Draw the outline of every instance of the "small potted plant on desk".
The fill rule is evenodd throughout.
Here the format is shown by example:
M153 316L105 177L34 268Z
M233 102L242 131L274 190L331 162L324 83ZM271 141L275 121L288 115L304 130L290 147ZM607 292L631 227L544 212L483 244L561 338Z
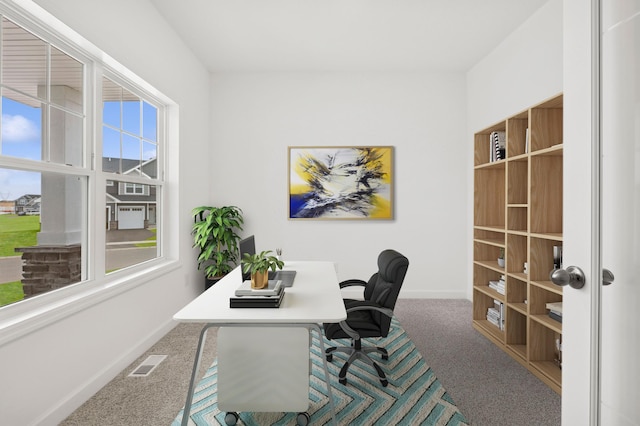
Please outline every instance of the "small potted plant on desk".
M198 269L203 269L205 274L205 290L235 268L239 259L239 251L238 244L240 237L236 232L242 230L243 218L241 209L235 206L214 207L209 205L193 208L192 213L194 221L192 228L192 233L194 241L194 246L200 250L198 258Z
M245 253L242 259L243 270L245 274L251 272L251 288L260 289L266 287L268 284L268 270L275 271L278 269L282 269L284 262L276 257L277 256L270 255L271 251L263 251L254 255Z

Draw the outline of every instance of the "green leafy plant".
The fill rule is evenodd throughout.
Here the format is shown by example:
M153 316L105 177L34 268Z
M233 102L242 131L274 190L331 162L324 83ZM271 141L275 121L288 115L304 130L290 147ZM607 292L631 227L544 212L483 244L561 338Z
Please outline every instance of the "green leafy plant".
M194 240L194 246L200 250L198 258L198 269L203 269L206 277L221 277L227 274L236 266L239 256L238 244L240 237L236 232L242 229L243 222L242 210L235 206L214 207L210 206L201 206L193 209L192 214L194 218L192 233Z
M500 248L499 254L498 258L500 259L504 259L505 250L504 248Z
M269 254L272 252L270 251L265 251L255 254L251 254L245 253L242 259L243 269L244 273L252 273L259 272L263 273L270 269L270 270L274 271L277 269L282 269L284 262L275 256Z

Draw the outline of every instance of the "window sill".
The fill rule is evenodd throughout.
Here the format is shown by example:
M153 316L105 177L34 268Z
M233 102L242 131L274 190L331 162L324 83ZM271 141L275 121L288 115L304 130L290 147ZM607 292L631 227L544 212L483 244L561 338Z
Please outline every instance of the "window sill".
M0 346L12 341L53 323L146 283L179 268L180 264L174 260L169 261L158 259L160 261L126 274L109 276L100 282L87 281L10 305L0 308Z

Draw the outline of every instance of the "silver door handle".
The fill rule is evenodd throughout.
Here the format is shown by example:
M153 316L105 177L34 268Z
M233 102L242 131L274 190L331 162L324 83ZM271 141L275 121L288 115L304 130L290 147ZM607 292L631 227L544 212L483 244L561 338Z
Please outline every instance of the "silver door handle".
M615 278L613 273L609 270L605 268L604 267L602 272L603 276L602 283L605 286L612 284Z
M550 278L553 283L559 286L564 286L569 285L575 289L580 289L584 286L585 282L585 276L583 272L579 267L574 266L570 266L565 269L554 269L550 274Z

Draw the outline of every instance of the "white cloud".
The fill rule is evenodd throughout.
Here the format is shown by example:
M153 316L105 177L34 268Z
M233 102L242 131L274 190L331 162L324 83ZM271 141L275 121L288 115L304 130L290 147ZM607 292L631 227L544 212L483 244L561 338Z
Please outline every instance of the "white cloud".
M16 115L2 114L2 140L6 142L20 142L35 139L40 137L40 131L36 123L20 115Z

